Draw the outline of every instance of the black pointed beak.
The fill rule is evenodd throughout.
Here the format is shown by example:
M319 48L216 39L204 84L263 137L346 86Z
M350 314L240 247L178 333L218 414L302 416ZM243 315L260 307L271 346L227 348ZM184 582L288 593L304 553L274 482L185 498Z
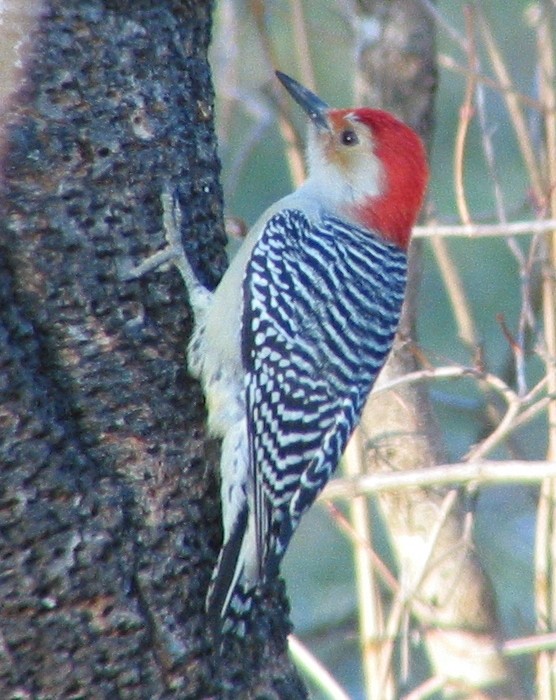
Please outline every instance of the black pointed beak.
M309 117L314 125L320 130L330 130L330 126L328 122L326 114L330 108L324 101L294 79L279 71L276 71L276 76L293 98L303 109Z

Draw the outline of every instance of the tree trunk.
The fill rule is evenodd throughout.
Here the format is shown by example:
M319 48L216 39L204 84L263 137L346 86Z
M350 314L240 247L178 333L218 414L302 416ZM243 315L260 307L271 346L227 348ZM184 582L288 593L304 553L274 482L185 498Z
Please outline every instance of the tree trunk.
M7 698L197 698L238 697L301 698L306 695L285 654L285 623L268 640L254 639L220 659L207 631L203 602L220 540L220 513L215 472L218 451L206 440L204 403L198 385L188 377L184 353L192 322L178 272L157 273L135 282L121 282L118 271L130 258L136 263L163 245L160 194L166 184L177 187L184 211L188 249L208 283L215 283L225 266L219 171L213 126L213 97L207 60L212 2L169 0L51 0L40 5L19 90L3 117L0 240L0 696ZM1 31L17 31L39 5L29 2L24 10L10 10Z

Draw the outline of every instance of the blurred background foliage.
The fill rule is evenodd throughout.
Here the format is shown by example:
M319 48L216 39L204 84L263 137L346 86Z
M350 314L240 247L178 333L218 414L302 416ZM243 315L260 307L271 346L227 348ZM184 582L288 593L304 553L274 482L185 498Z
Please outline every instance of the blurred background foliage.
M263 4L229 0L218 2L212 52L226 211L251 225L266 206L292 190L283 141L277 126L272 68L263 49L253 9L258 7L272 42L277 68L297 78L301 78L291 1L271 0ZM305 516L282 568L287 582L295 630L355 699L364 697L359 661L356 604L351 547L322 503ZM469 497L468 507L475 515L475 541L496 588L506 638L531 634L535 627L533 550L537 490L531 486L501 486L482 488ZM508 340L497 317L502 314L510 332L516 333L521 309L519 267L504 238L449 239L448 246L461 275L480 337L488 369L515 387L515 371ZM313 0L302 3L310 55L305 57L313 69L317 93L335 107L354 104L354 30L349 20L349 0ZM440 66L435 131L431 155L432 174L425 219L445 223L459 223L453 185L453 159L455 135L465 88L465 77ZM473 363L469 348L461 341L450 303L430 245L426 243L419 305L418 342L431 364ZM490 430L484 419L485 398L473 380L436 381L431 388L444 439L446 462L460 462L467 450ZM536 96L535 34L527 18L529 4L519 0L492 0L480 3L505 57L506 65L517 88L526 95ZM531 218L529 183L503 99L495 90L486 89L486 106L505 205L511 219ZM493 191L481 146L481 132L472 119L466 148L465 177L467 200L474 221L496 221ZM499 458L543 459L546 451L546 417L542 414L514 434L510 440L490 455ZM465 34L464 2L439 0L437 8L450 25ZM526 358L526 373L529 389L539 380L545 369L534 348L539 338L532 332ZM417 632L406 639L411 651L409 687L424 678ZM465 62L461 51L444 27L438 25L437 39L438 53ZM385 538L379 536L379 554L391 568L395 568ZM531 689L534 665L526 659L521 666L524 678ZM526 252L532 238L523 235L517 243ZM529 123L534 133L539 127L531 110ZM489 63L478 51L483 68Z

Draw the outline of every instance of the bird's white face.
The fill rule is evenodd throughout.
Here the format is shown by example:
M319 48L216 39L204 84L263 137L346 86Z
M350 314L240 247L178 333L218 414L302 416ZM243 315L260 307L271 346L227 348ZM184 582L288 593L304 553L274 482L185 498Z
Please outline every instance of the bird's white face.
M291 78L277 71L277 76L296 102L300 105L310 120L307 154L309 173L307 181L293 194L297 200L320 211L327 210L374 232L402 249L407 250L413 226L420 210L428 178L428 170L424 146L416 133L393 115L383 110L366 107L350 109L332 109L318 96Z
M312 124L309 125L308 150L309 181L315 186L334 209L355 206L371 198L380 196L383 192L384 184L383 169L380 161L375 155L372 135L368 126L358 121L351 112L342 110L329 112L330 130L319 129Z

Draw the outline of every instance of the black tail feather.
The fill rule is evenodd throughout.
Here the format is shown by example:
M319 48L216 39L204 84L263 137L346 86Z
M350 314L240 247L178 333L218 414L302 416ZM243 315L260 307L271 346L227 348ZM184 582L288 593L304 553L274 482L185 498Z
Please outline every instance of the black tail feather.
M222 548L207 596L206 609L216 636L229 633L244 637L245 632L246 620L251 609L254 589L251 585L248 590L242 578L244 563L239 560L246 533L249 513L246 504L239 513L230 536Z

